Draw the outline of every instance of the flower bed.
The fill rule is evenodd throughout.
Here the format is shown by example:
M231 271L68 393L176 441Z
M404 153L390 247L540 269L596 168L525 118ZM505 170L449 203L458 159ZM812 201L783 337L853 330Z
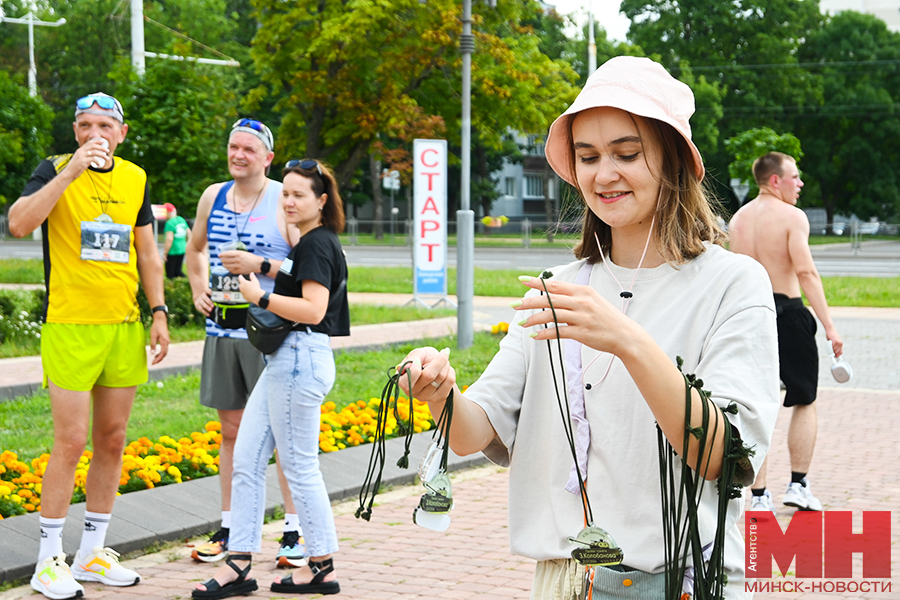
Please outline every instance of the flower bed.
M123 453L123 462L119 488L120 494L214 475L218 473L221 423L209 421L202 432L195 432L178 440L164 435L155 443L144 436L128 444ZM32 460L30 465L20 460L15 452L5 451L0 454L0 519L40 511L42 478L50 455L46 453ZM374 441L376 416L380 399L373 398L368 401L359 400L338 411L333 401L323 403L319 439L320 452L329 452ZM72 503L84 501L85 485L92 455L91 451L85 451L76 469ZM386 438L395 437L404 433L404 422L409 416L409 400L401 398L396 409L402 420L399 424L391 410L386 427ZM429 430L435 426L427 405L413 400L413 420L415 433Z

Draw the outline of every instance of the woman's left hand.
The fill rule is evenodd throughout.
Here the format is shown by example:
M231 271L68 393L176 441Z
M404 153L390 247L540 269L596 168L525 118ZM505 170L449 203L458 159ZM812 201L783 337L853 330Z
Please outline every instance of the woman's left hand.
M259 282L255 274L251 273L249 275L249 280L246 275L239 277L239 281L240 291L244 298L250 302L257 304L263 293Z
M530 334L537 340L555 339L556 335L550 303L552 301L558 323L565 326L559 328L559 337L575 339L596 350L619 356L629 348L629 342L635 340L642 328L590 287L549 279L544 281L534 276L527 280L523 277L521 281L526 286L544 292L544 282L550 295L550 301L546 294L529 296L512 305L517 310L539 310L520 325L527 328L539 325L550 325Z

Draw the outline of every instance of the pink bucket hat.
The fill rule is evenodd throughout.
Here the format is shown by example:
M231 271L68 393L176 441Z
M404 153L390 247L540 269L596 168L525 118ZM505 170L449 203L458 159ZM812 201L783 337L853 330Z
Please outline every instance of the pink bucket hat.
M687 85L675 79L659 64L647 58L620 56L608 60L591 75L586 84L571 106L551 125L545 146L546 157L553 170L564 180L577 187L569 156L572 151L567 133L570 121L576 113L596 107L614 107L639 116L658 120L672 126L687 142L694 159L694 168L699 180L703 178L705 171L700 153L692 141L689 119L695 109L693 93Z

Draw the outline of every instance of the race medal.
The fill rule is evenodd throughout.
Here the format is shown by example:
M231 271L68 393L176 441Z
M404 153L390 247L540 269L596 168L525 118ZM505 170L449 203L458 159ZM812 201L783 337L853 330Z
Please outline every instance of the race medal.
M232 273L222 266L218 266L210 269L210 277L211 299L214 303L229 305L245 304L247 303L240 291L240 275Z
M569 541L580 546L572 551L572 556L575 561L584 566L614 566L622 563L624 555L621 549L617 547L611 535L602 528L591 525L582 530L576 537L568 537Z
M81 249L80 256L81 260L104 262L128 263L130 256L131 226L113 223L108 215L103 214L94 221L81 221Z
M242 241L238 240L233 240L224 243L219 246L219 253L236 250L239 251L247 251L247 247Z
M440 471L434 478L423 483L427 491L420 499L419 506L414 510L413 521L418 525L436 531L444 531L449 527L451 520L448 513L453 507L452 493L450 480L446 473Z
M441 469L441 457L444 445L442 441L432 442L421 461L418 470L418 476L422 482L433 480L437 476Z

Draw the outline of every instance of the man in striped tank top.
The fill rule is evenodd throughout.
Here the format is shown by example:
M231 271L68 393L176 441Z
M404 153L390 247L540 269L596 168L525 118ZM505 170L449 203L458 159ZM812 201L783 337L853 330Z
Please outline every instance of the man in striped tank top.
M191 239L187 246L185 259L196 309L205 315L207 336L202 361L200 404L216 409L222 426L219 467L222 501L222 525L209 542L195 549L192 555L198 561L213 562L225 558L230 524L231 488L234 444L247 399L264 367L263 355L248 341L245 326L248 305L239 292L238 281L242 274L255 273L264 289L271 291L274 287L274 277L291 248L299 241L299 230L287 224L280 203L282 184L266 177L274 156L272 133L261 121L244 118L233 124L227 147L228 168L233 180L211 185L204 191L199 201ZM286 523L279 560L280 566L289 566L303 557L298 520L285 479L279 467L279 478L285 503Z

